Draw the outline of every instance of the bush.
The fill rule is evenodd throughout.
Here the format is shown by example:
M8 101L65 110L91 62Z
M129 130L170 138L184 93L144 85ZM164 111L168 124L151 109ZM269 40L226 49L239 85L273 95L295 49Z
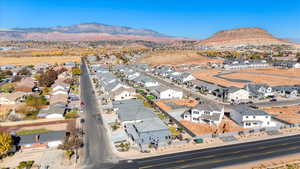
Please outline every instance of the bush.
M67 150L65 153L65 154L69 160L70 160L75 153L73 150Z
M21 161L17 167L19 169L30 169L34 163L34 161L22 161L22 163Z

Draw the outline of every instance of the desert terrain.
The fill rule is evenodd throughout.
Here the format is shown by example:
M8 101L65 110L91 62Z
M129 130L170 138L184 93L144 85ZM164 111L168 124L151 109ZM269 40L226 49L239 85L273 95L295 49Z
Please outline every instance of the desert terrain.
M216 63L220 63L224 62L222 60L204 57L197 54L197 51L193 50L166 50L162 51L156 52L151 52L148 54L149 55L138 60L138 62L148 63L152 65L171 65L190 64L202 64L206 65L209 62Z

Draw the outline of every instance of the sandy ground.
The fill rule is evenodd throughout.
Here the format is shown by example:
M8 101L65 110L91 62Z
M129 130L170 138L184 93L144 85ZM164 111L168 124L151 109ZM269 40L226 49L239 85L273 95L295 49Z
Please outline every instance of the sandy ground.
M190 64L207 64L208 62L217 63L222 63L223 61L221 60L208 58L206 57L199 56L196 51L184 50L165 50L167 51L151 52L149 55L138 60L138 62L148 63L154 65L171 65Z
M230 72L234 72L236 73L226 75L222 75L222 77L236 79L245 80L249 80L253 83L265 83L271 86L286 85L291 85L300 84L300 69L283 69L273 68L269 68L267 69L245 69L233 71L226 71L222 70L210 69L195 71L191 71L192 74L197 78L201 80L208 81L217 84L229 87L230 86L234 86L242 88L246 83L235 82L227 81L227 80L216 77L213 76L220 73ZM252 73L258 73L256 74L250 74ZM287 77L290 76L292 77Z
M69 61L74 61L80 63L80 57L70 56L52 56L50 57L0 57L0 65L12 64L13 65L35 65L37 64L46 62L50 64L56 64L54 63L60 64Z
M198 135L202 135L212 133L218 134L220 133L231 132L242 131L243 129L227 117L224 117L224 118L220 124L219 125L219 126L212 125L201 123L196 123L184 120L181 120L180 123L181 123L187 128L195 134Z
M160 108L166 111L171 110L173 109L169 106L164 103L170 103L170 102L175 104L178 105L182 106L193 107L199 104L200 103L196 100L192 98L188 98L190 99L176 99L164 100L160 100L155 102Z
M4 160L0 162L0 167L8 167L12 168L18 166L18 164L22 161L26 161L33 160L35 161L34 165L44 165L42 166L49 165L49 169L66 169L73 168L73 166L71 162L66 160L64 157L64 153L62 150L52 149L37 149L35 150L26 150L22 152L17 152L14 156L5 158Z
M274 168L284 166L280 169L289 169L286 167L284 167L286 164L290 164L299 163L300 161L300 154L294 154L292 155L284 156L275 158L262 160L254 162L231 166L226 167L222 167L222 169L261 169Z
M264 108L263 110L272 115L273 115L278 118L288 122L291 123L299 124L300 122L300 106L288 106L284 107L278 107Z

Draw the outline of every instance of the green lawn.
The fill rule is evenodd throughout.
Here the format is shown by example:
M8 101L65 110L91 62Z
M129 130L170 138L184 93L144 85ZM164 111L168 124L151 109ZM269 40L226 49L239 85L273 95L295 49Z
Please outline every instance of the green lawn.
M52 130L44 129L34 129L32 130L22 130L16 133L18 135L22 135L33 134L37 134L42 133L49 132Z

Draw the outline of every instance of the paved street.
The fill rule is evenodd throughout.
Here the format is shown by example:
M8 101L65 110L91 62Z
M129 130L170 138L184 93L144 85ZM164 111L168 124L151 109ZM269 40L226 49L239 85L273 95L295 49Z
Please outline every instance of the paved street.
M227 166L260 160L270 158L276 157L284 155L288 155L300 152L300 135L295 135L297 136L292 136L272 139L268 140L246 143L235 145L213 148L192 151L160 156L156 157L135 160L131 163L121 163L114 168L122 169L127 168L152 169L184 168L195 169L205 169L221 167Z
M84 168L92 169L107 168L111 168L116 159L112 151L111 145L108 139L107 132L104 126L101 116L96 117L96 113L101 111L99 109L98 103L93 92L92 84L89 78L85 64L82 64L81 67L82 72L81 79L81 99L85 104L84 109L85 107L85 112L84 116L85 120L84 127L86 135L84 140L85 144L85 152L84 150L85 158L85 164Z
M300 99L295 99L293 100L285 100L279 101L279 100L275 102L269 102L255 103L254 105L258 107L275 107L284 106L295 105L299 105L300 103Z

